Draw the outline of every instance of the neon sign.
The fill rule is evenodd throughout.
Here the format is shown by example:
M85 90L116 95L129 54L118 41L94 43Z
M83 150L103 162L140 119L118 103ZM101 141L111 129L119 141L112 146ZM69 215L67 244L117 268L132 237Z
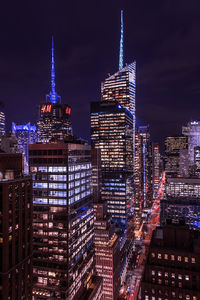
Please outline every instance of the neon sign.
M66 114L70 115L71 113L71 108L70 107L66 107Z
M41 113L50 113L52 108L52 105L50 104L46 104L42 105L41 109Z

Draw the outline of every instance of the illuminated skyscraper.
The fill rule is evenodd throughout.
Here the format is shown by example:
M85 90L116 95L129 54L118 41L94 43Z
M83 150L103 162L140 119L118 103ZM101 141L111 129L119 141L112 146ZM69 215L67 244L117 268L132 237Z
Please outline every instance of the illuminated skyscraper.
M143 167L142 143L142 138L140 134L139 133L138 129L136 129L135 136L135 155L134 160L135 158L134 167L134 222L135 230L139 230L140 227L142 222L142 216L141 218L143 207L144 207L143 194Z
M23 154L24 156L24 169L25 173L28 173L29 172L29 168L28 164L29 160L29 149L28 151L29 144L33 144L37 142L37 136L36 127L34 124L32 127L30 123L28 123L24 125L16 125L13 121L12 126L12 133L16 135L19 152Z
M153 193L153 188L152 183L153 179L152 168L153 164L152 159L152 144L150 140L150 136L149 127L148 125L146 126L139 126L138 130L140 135L142 139L142 165L143 187L142 185L143 192L144 208L150 208L152 203Z
M103 278L103 286L102 290L103 296L102 300L112 300L117 299L119 294L120 280L120 247L119 238L115 231L115 225L111 221L111 216L107 214L107 201L101 199L101 176L100 153L100 149L92 149L92 159L93 181L94 205L94 234L95 254L96 270L98 275Z
M133 195L133 175L134 153L135 129L135 96L136 64L135 60L132 64L123 67L123 13L121 10L121 33L120 44L119 67L119 71L113 75L108 77L102 84L101 89L101 102L91 104L91 138L93 147L101 149L102 181L102 190L101 195L103 200L107 200L108 208L108 213L110 213L118 226L122 227L126 227L128 213L132 205Z
M71 110L70 106L61 103L61 97L56 93L55 88L55 73L54 52L54 48L53 37L52 40L52 47L51 70L51 89L50 93L46 97L46 103L40 105L40 110L39 112L40 116L38 122L37 121L39 141L44 142L49 142L52 138L55 139L61 140L67 137L72 134L72 128L71 123L69 119L70 113L71 115Z
M168 174L172 174L175 175L180 174L180 151L188 148L187 136L171 136L165 138L165 170Z
M113 101L103 101L99 102L91 102L91 139L93 147L101 150L102 182L102 190L101 194L102 200L107 200L108 207L108 211L117 225L124 228L126 226L128 214L132 205L133 187L133 133L132 129L133 127L133 115L119 104Z
M33 244L35 250L33 264L33 293L34 299L64 299L73 300L84 299L82 295L92 282L92 277L94 270L94 257L93 238L94 234L93 213L92 179L91 152L90 146L80 141L71 138L64 141L59 141L48 143L40 143L29 146L30 167L30 171L33 177L33 210L34 214L33 223ZM93 299L100 299L100 293L99 296Z
M153 193L153 187L152 182L153 184L152 163L152 145L150 139L149 126L141 126L136 130L135 141L135 153L134 176L134 220L135 228L137 231L142 223L142 214L144 208L150 208L152 203Z
M191 121L193 122L188 122L187 126L184 126L182 129L182 134L188 137L188 149L189 161L190 165L193 165L194 163L194 147L199 146L200 146L200 121Z
M11 300L32 299L32 223L33 219L32 210L32 181L31 177L23 175L23 159L22 154L10 153L1 153L0 154L0 300Z
M5 135L5 116L4 112L0 112L0 136Z
M135 110L136 102L135 104L136 98L136 63L135 59L131 64L129 64L124 67L123 48L123 11L121 11L121 35L120 42L119 65L119 71L105 79L105 80L101 85L101 95L102 101L111 101L118 102L124 108L128 109L131 113L133 117L133 151L135 147L134 145L135 139Z
M161 172L160 171L160 165L161 161L160 157L159 146L156 142L154 145L153 143L153 196L155 197L159 185Z
M174 222L179 222L179 220L184 220L185 223L189 225L189 227L200 230L200 178L193 178L167 177L166 179L165 186L164 197L161 202L160 219L161 224L166 224L167 220L171 219Z

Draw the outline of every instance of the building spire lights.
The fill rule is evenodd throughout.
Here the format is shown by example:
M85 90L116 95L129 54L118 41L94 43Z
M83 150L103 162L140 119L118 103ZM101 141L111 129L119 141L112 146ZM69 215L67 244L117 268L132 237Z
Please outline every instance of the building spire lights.
M121 10L121 31L120 46L119 61L119 72L122 68L123 70L123 10Z
M49 102L54 103L62 102L61 101L60 95L59 97L55 90L55 67L54 50L54 39L52 35L52 44L51 61L51 90L49 95L47 95L47 98L49 98Z

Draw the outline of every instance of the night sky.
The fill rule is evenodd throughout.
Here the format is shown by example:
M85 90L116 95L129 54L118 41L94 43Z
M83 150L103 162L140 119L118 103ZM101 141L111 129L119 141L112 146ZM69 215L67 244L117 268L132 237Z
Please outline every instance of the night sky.
M0 101L4 102L7 121L7 129L11 128L11 122L24 123L29 121L36 122L38 115L38 105L45 101L45 95L50 91L50 70L51 38L54 34L55 46L56 72L56 89L63 102L72 106L72 121L74 132L77 136L89 139L89 102L100 100L100 92L101 82L106 78L108 73L115 73L118 69L118 59L120 32L120 8L124 9L124 63L131 63L136 57L137 65L137 85L136 108L137 121L140 125L150 123L152 140L161 142L165 135L180 133L182 124L193 119L200 119L200 1L196 0L188 1L183 0L123 1L96 1L38 0L40 1L5 1L1 3L0 14Z

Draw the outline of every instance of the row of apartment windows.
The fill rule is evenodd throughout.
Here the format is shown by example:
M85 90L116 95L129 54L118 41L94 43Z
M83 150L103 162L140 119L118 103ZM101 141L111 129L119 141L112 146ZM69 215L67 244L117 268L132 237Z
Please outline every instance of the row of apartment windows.
M176 276L179 280L183 280L181 279L185 278L185 280L190 280L190 277L191 276L187 275L184 276L180 274L176 275L175 273L171 273L171 275L167 272L162 273L161 271L155 272L157 271L152 270L152 276L155 276L156 274L160 277L164 275L164 276L168 278L169 277L174 278L175 280Z
M188 294L185 296L184 296L181 294L179 294L178 297L179 299L190 300L197 300L197 297L195 296L191 296ZM146 294L145 299L146 300L167 300L170 298L163 297L147 296ZM172 294L172 297L178 299L175 297L177 297L175 292L174 291L170 294Z
M196 263L196 260L193 256L191 259L188 257L187 256L183 257L178 255L177 258L175 255L171 255L158 253L157 256L153 251L151 254L152 258L156 258L156 255L158 259L162 259L174 261L176 260L180 262L185 261L183 262L189 263L187 262Z

